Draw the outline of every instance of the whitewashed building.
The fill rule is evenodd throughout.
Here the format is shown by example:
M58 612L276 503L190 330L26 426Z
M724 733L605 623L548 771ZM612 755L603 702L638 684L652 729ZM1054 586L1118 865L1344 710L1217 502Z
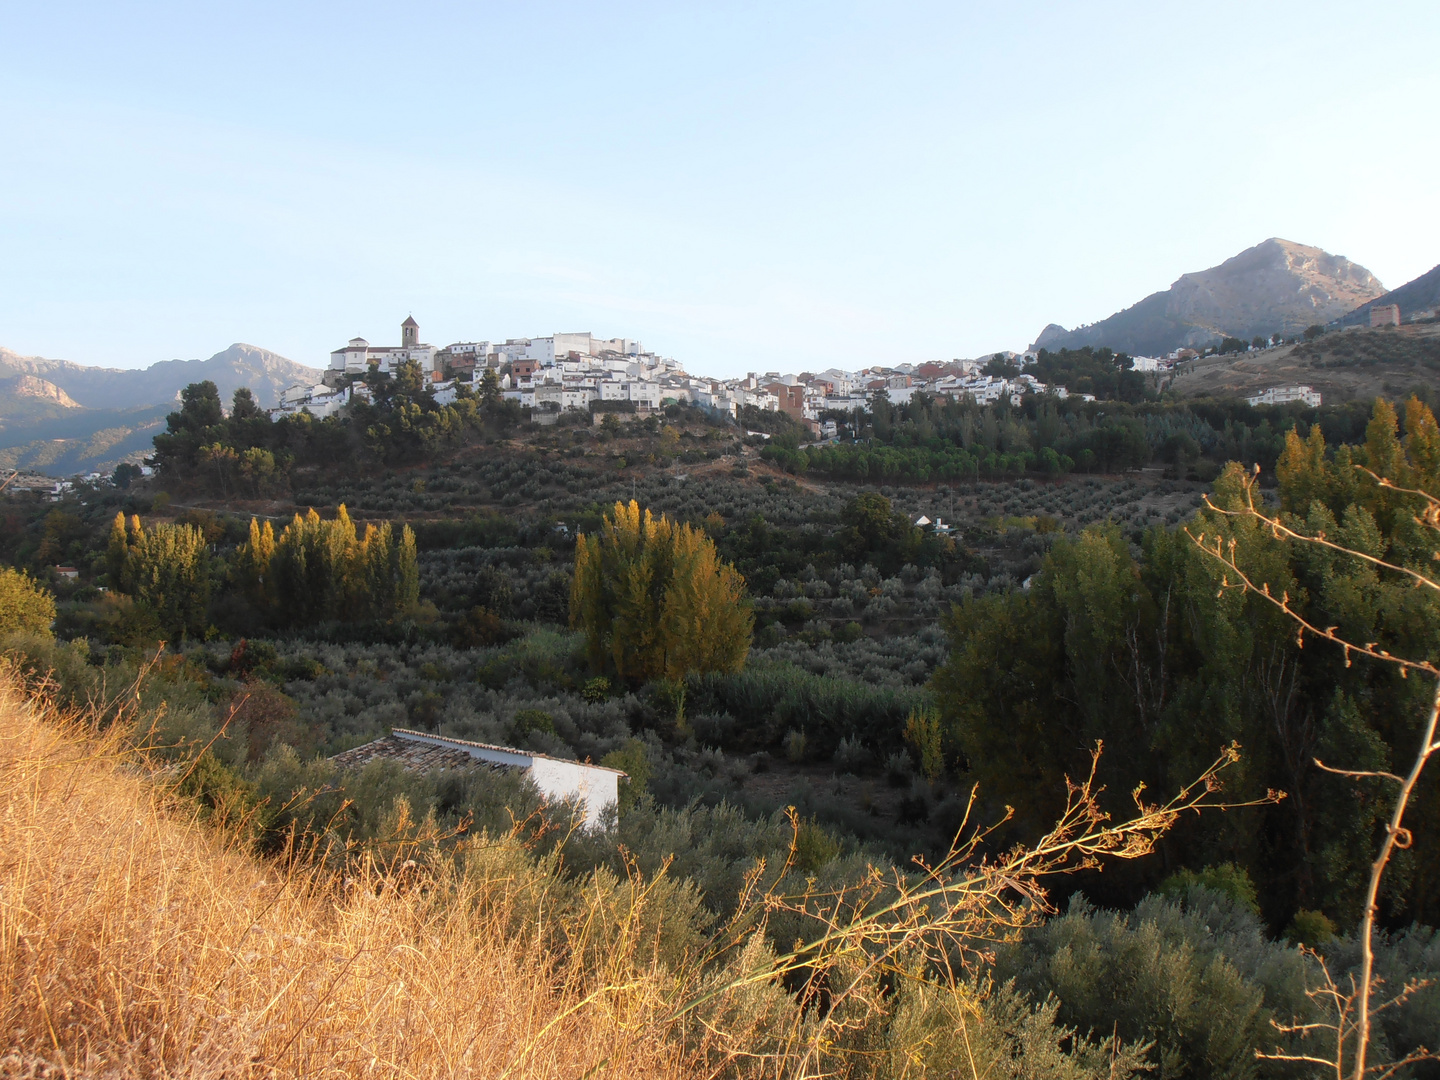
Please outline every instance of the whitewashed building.
M419 325L412 317L407 317L401 327L401 346L373 346L363 337L354 337L342 348L332 351L327 377L339 375L363 376L373 362L381 372L393 375L402 362L415 361L427 375L434 370L437 349L433 346L419 342Z
M1276 387L1269 388L1256 395L1247 397L1247 403L1252 406L1289 404L1299 402L1311 407L1319 407L1322 402L1322 395L1307 385L1298 386Z
M548 804L571 804L584 814L583 826L591 831L602 827L607 811L618 802L618 783L628 775L618 770L509 747L505 747L396 728L388 735L335 756L330 760L342 768L362 768L374 760L390 760L413 772L427 772L436 770L486 768L519 771L534 783Z

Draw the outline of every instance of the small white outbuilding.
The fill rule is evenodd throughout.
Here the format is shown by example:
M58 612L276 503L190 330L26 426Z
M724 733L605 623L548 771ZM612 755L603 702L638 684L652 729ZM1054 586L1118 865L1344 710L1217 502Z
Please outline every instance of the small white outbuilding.
M605 810L618 802L618 782L628 776L622 771L519 749L492 745L398 728L379 739L336 755L331 760L342 767L356 768L378 759L392 760L413 771L483 767L522 771L532 780L547 802L583 804L585 829L599 829Z

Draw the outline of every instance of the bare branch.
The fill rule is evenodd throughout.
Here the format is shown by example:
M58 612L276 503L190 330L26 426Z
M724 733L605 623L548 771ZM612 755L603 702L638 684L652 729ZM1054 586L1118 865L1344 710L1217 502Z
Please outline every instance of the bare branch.
M1414 660L1393 655L1373 641L1358 645L1338 635L1334 626L1321 628L1294 609L1287 592L1276 598L1267 582L1258 584L1237 564L1235 539L1207 544L1203 531L1198 536L1185 529L1200 550L1226 567L1220 591L1237 587L1274 605L1299 626L1295 644L1303 648L1305 632L1340 645L1346 667L1350 666L1352 652L1395 666L1403 677L1413 670L1436 677L1436 685L1418 752L1407 775L1403 777L1388 772L1334 769L1316 760L1316 766L1328 772L1353 778L1370 777L1390 780L1400 784L1383 840L1371 866L1359 934L1362 949L1359 982L1347 996L1336 987L1323 963L1327 988L1318 992L1331 1000L1337 1018L1332 1028L1336 1038L1335 1058L1328 1063L1340 1078L1345 1075L1343 1053L1347 1033L1354 1035L1355 1049L1351 1080L1386 1080L1411 1061L1366 1067L1373 1015L1403 1000L1407 992L1374 1009L1370 998L1379 982L1374 973L1373 937L1379 887L1394 850L1410 847L1414 837L1402 824L1406 810L1428 759L1440 750L1437 728L1440 724L1440 668L1431 660ZM1440 591L1440 582L1419 572L1340 545L1322 535L1308 536L1289 527L1278 514L1267 514L1255 506L1253 476L1244 482L1244 509L1224 510L1206 498L1209 509L1228 518L1248 518L1266 525L1274 538L1318 545L1410 579L1416 586ZM1424 491L1397 487L1392 482L1362 467L1381 487L1423 499L1427 505L1417 523L1440 532L1440 500Z
M1203 499L1210 510L1227 517L1251 517L1269 527L1276 538L1282 537L1327 548L1336 552L1406 576L1414 580L1417 585L1440 591L1440 583L1418 572L1334 542L1321 535L1311 536L1297 531L1286 525L1280 516L1267 514L1256 507L1253 497L1253 478L1245 483L1246 507L1242 510L1228 510L1215 505L1208 494ZM1420 522L1434 528L1440 528L1440 520L1433 524L1429 520ZM1414 491L1435 503L1435 498ZM1393 488L1397 491L1410 491L1406 489Z
M1313 758L1314 764L1323 771L1351 778L1361 778L1370 777L1387 779L1400 784L1404 784L1404 778L1392 773L1381 771L1359 770L1351 770L1336 768L1327 765L1318 758Z

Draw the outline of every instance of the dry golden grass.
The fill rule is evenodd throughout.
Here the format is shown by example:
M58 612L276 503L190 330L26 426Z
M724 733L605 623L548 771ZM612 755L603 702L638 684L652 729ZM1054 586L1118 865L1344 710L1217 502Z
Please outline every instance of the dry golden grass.
M1099 809L1093 777L1070 785L1066 813L1038 843L986 859L983 828L958 837L944 860L908 872L872 867L859 880L829 888L807 876L791 893L766 884L789 868L753 867L733 919L704 933L695 893L664 876L619 880L604 870L568 877L509 838L465 840L441 858L418 855L425 832L396 807L391 840L340 859L260 861L167 793L177 781L132 750L119 723L106 735L24 693L0 668L0 1076L252 1077L817 1077L918 1078L927 1075L1133 1075L1141 1050L1096 1044L1052 1026L1054 1008L1001 1000L999 1019L987 1019L988 988L969 969L985 943L1012 937L1045 914L1044 879L1107 858L1142 858L1182 812L1222 808L1219 774L1239 756L1234 747L1167 803L1150 805L1135 792L1135 816L1117 824ZM768 936L795 942L778 956Z
M0 1055L0 1075L219 1077L431 1076L484 1077L681 1076L703 1071L704 1047L692 1047L663 1019L678 990L637 918L618 926L601 904L560 929L566 947L556 948L554 928L530 918L519 935L510 900L522 884L498 869L495 876L409 870L397 878L372 867L342 879L311 868L286 871L254 860L187 815L115 737L97 737L28 698L10 683L0 683Z

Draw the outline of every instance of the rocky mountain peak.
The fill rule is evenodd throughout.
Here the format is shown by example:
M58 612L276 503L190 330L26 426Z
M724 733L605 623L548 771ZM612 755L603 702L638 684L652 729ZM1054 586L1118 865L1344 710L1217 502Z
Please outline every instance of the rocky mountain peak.
M1365 267L1322 249L1272 237L1206 270L1184 274L1167 290L1155 293L1102 321L1073 330L1047 325L1035 345L1046 348L1104 346L1137 355L1163 355L1179 348L1203 346L1226 336L1245 338L1296 333L1313 324L1332 321L1385 293L1383 285Z

